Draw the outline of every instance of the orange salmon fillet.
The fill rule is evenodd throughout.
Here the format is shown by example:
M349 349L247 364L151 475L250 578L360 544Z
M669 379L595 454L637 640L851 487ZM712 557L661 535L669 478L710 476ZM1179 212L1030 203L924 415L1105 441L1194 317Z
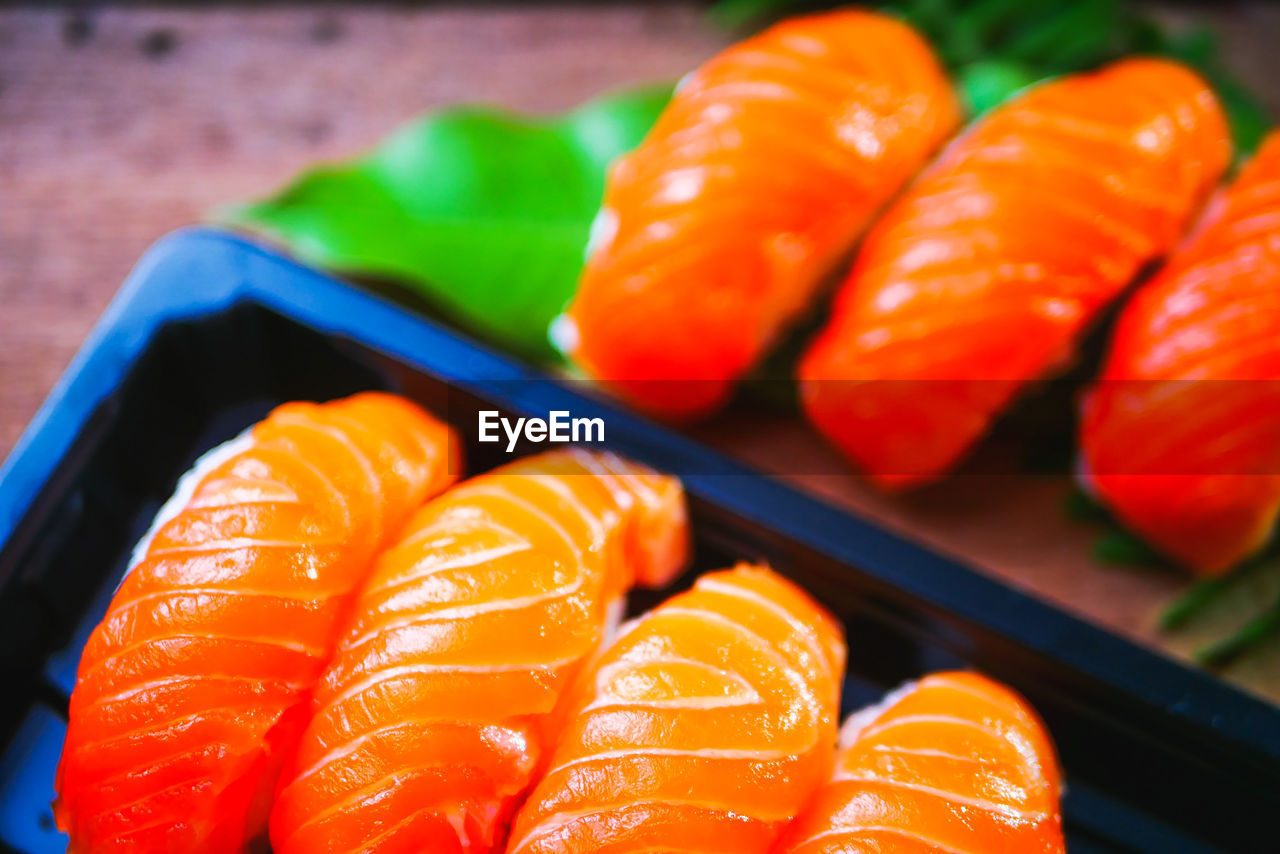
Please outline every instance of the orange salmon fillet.
M688 536L683 492L678 481L608 454L568 449L530 457L468 481L426 505L409 523L401 540L383 554L358 599L349 628L316 693L314 714L271 816L271 837L275 854L320 854L324 852L482 852L496 850L516 801L531 784L548 740L547 721L576 672L603 641L610 611L634 582L662 584L684 565Z
M875 213L957 127L961 116L952 88L929 45L905 24L875 13L848 10L791 19L720 53L686 78L642 145L613 165L577 296L553 329L553 339L585 373L602 381L643 410L674 417L701 416L725 401L735 381L760 359L772 342L813 300L823 277L842 259Z
M127 574L85 648L70 705L70 722L57 782L56 818L77 854L162 854L241 851L264 828L279 769L301 733L309 693L328 659L355 589L368 571L374 553L423 499L451 482L453 441L448 428L405 400L371 392L328 404L292 403L279 407L251 430L244 449L209 470L178 514L158 527L140 561Z
M765 853L829 773L846 649L839 625L798 588L766 568L742 565L701 577L690 592L678 595L630 624L579 680L549 769L517 816L508 854L614 854L664 851Z
M1171 250L1230 160L1230 140L1221 110L1209 87L1186 67L1163 59L1130 59L1100 70L1040 84L990 113L952 144L870 231L849 276L838 293L833 315L799 366L802 404L813 424L875 482L884 487L903 487L938 478L955 465L1026 386L1062 368L1100 311L1119 296L1143 266Z
M1059 807L1060 777L1051 740L1033 710L1011 690L976 674L957 672L932 675L891 695L883 706L853 715L842 734L847 744L838 754L834 774L777 847L777 854L992 854L1003 851L1021 854L1065 854Z
M1084 402L1081 435L1085 480L1090 489L1126 523L1158 549L1201 575L1218 575L1261 548L1270 537L1280 510L1280 133L1273 133L1239 177L1211 208L1198 231L1155 278L1142 288L1120 317L1101 379Z

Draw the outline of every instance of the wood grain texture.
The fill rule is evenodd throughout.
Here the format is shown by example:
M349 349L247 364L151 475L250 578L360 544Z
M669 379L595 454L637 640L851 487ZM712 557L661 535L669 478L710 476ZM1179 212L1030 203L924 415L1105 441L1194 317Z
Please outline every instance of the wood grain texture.
M530 111L558 111L609 88L679 76L716 50L724 38L705 26L697 3L499 8L296 8L187 11L104 9L79 18L54 9L0 10L0 456L6 454L140 253L163 233L197 220L214 205L271 191L309 160L343 157L366 148L416 112L462 100L492 102ZM1005 580L1142 641L1184 653L1222 625L1168 639L1154 631L1153 614L1186 583L1173 574L1099 567L1089 557L1096 530L1067 521L1059 508L1069 486L1065 478L959 477L906 499L886 500L850 476L844 464L795 419L759 419L747 430L730 419L719 419L698 429L701 437L880 522L964 558ZM1280 58L1274 47L1280 28L1280 5L1179 4L1172 19L1207 13L1222 33L1231 65L1280 112ZM1280 643L1238 664L1232 678L1280 698ZM1265 580L1237 595L1258 600L1273 592Z
M55 10L0 10L0 456L6 454L138 256L160 235L197 220L213 206L273 190L309 161L350 155L367 148L411 115L458 101L491 102L526 111L560 111L610 88L677 78L717 49L719 40L690 5L449 9L306 9L185 11L105 10L83 19Z

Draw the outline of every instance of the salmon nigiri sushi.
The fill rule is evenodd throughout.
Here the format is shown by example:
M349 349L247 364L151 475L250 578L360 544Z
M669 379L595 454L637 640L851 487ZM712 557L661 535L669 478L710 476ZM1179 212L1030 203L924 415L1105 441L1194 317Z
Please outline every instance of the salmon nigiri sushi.
M572 450L531 457L469 481L428 504L408 524L401 539L383 555L356 602L348 631L316 692L314 714L271 816L271 838L275 854L321 854L325 852L484 852L496 850L516 801L531 783L549 738L546 721L583 661L598 648L624 591L635 582L662 584L684 564L687 537L683 493L678 481L606 454Z
M846 648L837 622L800 590L766 568L743 566L701 577L693 587L628 625L577 682L549 769L518 815L507 851L511 854L571 854L673 851L764 854L829 773Z
M552 339L584 371L651 413L683 418L703 414L723 403L736 379L752 368L782 331L811 304L821 280L849 250L872 216L916 171L957 126L961 115L946 75L926 42L905 24L874 13L848 10L791 19L724 51L687 77L643 144L612 167L576 298L552 329Z
M776 854L850 854L854 852L941 852L1065 854L1060 815L1060 774L1050 737L1032 709L1011 690L976 674L956 672L931 675L891 695L881 706L859 712L846 723L833 775L777 847Z
M266 420L198 466L142 547L84 650L70 704L68 730L57 782L56 818L76 854L191 854L239 852L264 829L279 770L303 730L308 696L330 654L354 591L369 569L374 554L425 497L444 488L452 480L451 434L447 427L401 398L370 393L323 405L296 403L278 407Z
M832 318L800 363L801 403L815 426L881 487L902 487L937 478L953 467L1027 385L1062 368L1101 310L1120 295L1144 265L1171 250L1229 161L1231 144L1222 112L1208 85L1185 67L1163 59L1131 59L1088 73L1042 83L991 112L951 145L871 230L837 298Z
M1159 275L1142 288L1120 316L1101 378L1084 402L1081 430L1084 481L1089 490L1159 550L1200 574L1217 575L1259 549L1269 538L1280 513L1280 132L1272 134L1227 192L1212 205L1200 229Z

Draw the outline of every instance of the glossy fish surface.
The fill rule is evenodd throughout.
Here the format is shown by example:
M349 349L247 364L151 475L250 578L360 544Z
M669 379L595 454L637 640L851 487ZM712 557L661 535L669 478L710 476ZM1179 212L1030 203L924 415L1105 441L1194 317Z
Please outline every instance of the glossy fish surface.
M458 464L450 456L454 444L449 428L407 401L371 392L328 404L290 403L276 409L199 478L172 517L159 522L85 647L70 704L70 721L58 777L57 821L77 853L162 854L241 851L264 828L277 776L300 734L309 695L331 652L353 593L369 569L374 554L424 498L447 487Z
M1118 298L1143 267L1173 248L1230 160L1230 140L1222 112L1208 85L1181 64L1159 59L1129 59L1101 69L1040 84L993 110L957 139L873 227L836 299L833 315L800 364L801 402L812 423L872 480L883 487L905 487L938 478L956 465L1027 385L1061 371L1103 308Z
M853 715L845 727L833 775L776 850L780 854L1056 854L1066 852L1061 830L1059 773L1052 745L1042 724L1027 704L1009 689L974 673L954 672L931 675L894 693L882 705Z
M553 339L581 369L649 413L673 417L702 416L724 403L737 379L757 363L781 332L812 304L822 279L846 255L873 215L918 169L959 124L959 109L949 81L928 44L904 23L871 12L847 10L791 19L722 52L687 77L645 141L613 166L577 295L553 328Z
M1217 575L1258 550L1270 537L1280 510L1280 134L1273 133L1240 175L1214 203L1196 233L1159 274L1141 289L1120 316L1103 373L1083 404L1081 446L1086 486L1128 525L1159 550L1201 575Z
M348 630L317 690L314 712L270 819L274 854L319 854L323 852L481 852L498 850L514 805L531 784L552 736L548 722L575 674L600 645L626 590L636 583L662 584L685 564L688 531L680 482L609 454L572 449L525 458L468 481L425 505L407 525L400 540L383 554L357 600Z
M766 568L742 565L701 577L692 588L628 624L579 681L548 770L520 812L508 848L509 854L574 854L666 851L764 853L829 773L846 647L838 624L798 588Z

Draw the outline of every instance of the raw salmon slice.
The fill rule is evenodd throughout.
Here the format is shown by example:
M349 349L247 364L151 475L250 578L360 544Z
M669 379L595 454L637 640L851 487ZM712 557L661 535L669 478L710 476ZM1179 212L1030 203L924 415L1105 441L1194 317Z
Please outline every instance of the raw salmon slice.
M271 837L276 854L320 854L324 852L482 852L496 850L516 801L532 782L548 738L546 722L582 662L600 646L611 614L632 582L663 584L685 563L688 531L680 482L608 454L569 449L531 457L469 481L427 504L409 523L400 541L381 556L353 611L352 622L316 693L313 717L271 817Z
M642 146L613 165L576 298L553 328L553 340L586 372L652 413L683 417L703 414L724 402L736 380L756 363L782 330L811 304L821 280L848 251L869 220L958 125L959 111L952 89L929 45L906 25L878 14L851 10L791 19L724 51L686 78Z
M1217 575L1261 548L1271 535L1280 509L1280 133L1273 133L1227 192L1213 204L1200 228L1160 274L1142 288L1120 316L1102 375L1083 406L1081 441L1086 485L1123 520L1155 547L1200 574Z
M613 854L663 851L765 853L829 773L846 647L838 624L803 592L766 568L742 565L701 577L693 588L629 624L577 683L549 769L519 813L508 849L509 854Z
M1231 147L1223 115L1209 87L1184 66L1161 59L1132 59L1093 72L1041 84L993 111L952 144L871 230L837 298L833 315L800 366L802 404L814 425L879 485L898 488L937 478L953 467L1027 385L1062 368L1101 309L1119 296L1144 265L1170 250L1228 163Z
M307 698L332 650L354 591L370 567L373 554L425 497L446 487L455 469L450 429L405 400L372 392L324 405L293 403L281 406L232 447L196 484L184 506L156 528L85 647L70 705L70 723L58 776L57 820L77 854L239 852L264 828L279 768L301 733Z
M1060 777L1051 740L1033 710L1011 690L976 674L957 672L932 675L889 696L883 705L853 715L845 726L833 776L792 826L776 850L780 854L994 854L1001 851L1022 854L1064 854L1059 805Z

